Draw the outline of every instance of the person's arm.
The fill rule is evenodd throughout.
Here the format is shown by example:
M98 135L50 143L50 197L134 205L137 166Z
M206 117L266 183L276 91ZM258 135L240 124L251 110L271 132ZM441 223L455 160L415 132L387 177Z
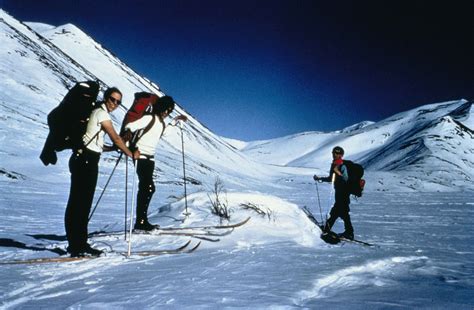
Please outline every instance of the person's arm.
M348 181L348 174L347 169L345 165L341 165L339 166L335 166L334 169L334 173L339 176L346 182Z
M316 181L327 182L331 182L331 178L332 180L331 176L321 177L317 177L315 174L315 179Z
M144 115L139 119L132 122L128 123L125 127L126 130L130 130L132 133L137 131L138 130L143 129L149 124L152 119L153 116L151 115Z
M319 177L316 175L314 175L313 178L315 181L326 182L331 182L331 175L329 176L323 177Z
M348 174L348 170L346 166L345 165L341 165L340 168L340 173L341 173L340 175L343 179L345 182L348 182L349 177Z
M128 156L137 159L131 151L127 148L125 144L121 138L116 132L111 121L110 120L106 120L102 122L101 123L102 129L107 133L114 144Z
M333 170L333 166L332 164L329 171L329 175L325 177L319 177L316 175L313 176L313 178L315 181L326 182L332 182L332 177L334 172Z

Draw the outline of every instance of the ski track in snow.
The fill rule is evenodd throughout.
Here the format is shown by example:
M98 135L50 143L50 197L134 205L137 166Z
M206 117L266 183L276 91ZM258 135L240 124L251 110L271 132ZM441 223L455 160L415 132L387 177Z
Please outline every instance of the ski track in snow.
M82 282L86 285L91 285L100 283L100 279L86 281L95 276L98 271L91 271L91 266L98 267L96 263L90 261L83 264L74 262L56 265L51 268L46 268L40 265L33 265L25 268L26 270L22 272L24 277L35 277L35 282L27 283L7 294L6 297L13 300L2 305L6 308L14 307L37 300L41 300L51 298L56 298L61 296L70 294L73 290L61 290L60 288L74 282ZM107 264L101 265L99 268L103 270L111 267L122 259L112 261L108 258ZM93 292L95 289L91 289Z
M335 296L342 291L350 290L363 289L363 287L378 286L397 285L396 279L401 274L405 274L426 266L427 257L411 256L413 257L396 257L368 262L360 266L353 266L339 270L329 275L323 277L316 280L312 288L298 293L294 303L300 305L304 305L305 301L309 299L314 299Z

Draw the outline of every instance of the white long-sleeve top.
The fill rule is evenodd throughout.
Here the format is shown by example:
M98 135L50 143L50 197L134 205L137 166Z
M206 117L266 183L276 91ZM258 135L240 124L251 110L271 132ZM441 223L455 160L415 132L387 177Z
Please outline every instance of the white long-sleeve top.
M149 156L154 156L159 141L164 131L165 126L160 120L158 116L154 115L145 115L137 120L128 124L124 127L132 132L142 129L146 128L151 121L153 116L155 118L155 122L150 130L143 135L138 141L136 145L141 154Z

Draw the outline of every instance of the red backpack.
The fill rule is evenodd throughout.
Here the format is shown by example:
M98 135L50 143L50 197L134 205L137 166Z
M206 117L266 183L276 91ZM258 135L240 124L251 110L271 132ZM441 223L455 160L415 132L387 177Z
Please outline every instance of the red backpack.
M159 98L157 95L145 92L134 93L135 98L133 104L127 112L122 123L121 132L122 136L125 131L125 126L128 124L141 118L143 115L152 113L153 105L156 104Z

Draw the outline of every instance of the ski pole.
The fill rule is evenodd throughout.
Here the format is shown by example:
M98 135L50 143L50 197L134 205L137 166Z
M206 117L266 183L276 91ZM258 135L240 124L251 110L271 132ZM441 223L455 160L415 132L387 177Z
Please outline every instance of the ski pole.
M182 150L182 154L183 172L183 177L184 189L185 207L185 211L184 215L187 216L191 214L188 212L187 197L186 177L185 161L184 144L183 129L183 125L182 121L179 122L180 126L181 134Z
M334 173L332 174L331 183L331 187L329 201L329 208L332 208L331 204L332 200L332 196L333 198L335 191L335 187L334 189L336 174ZM326 214L326 224L328 219L327 216L327 212Z
M127 238L127 219L128 209L127 211L128 203L128 157L126 157L125 162L126 160L125 177L125 203L124 228L124 240L128 239Z
M104 187L93 209L90 215L89 214L88 222L90 221L101 200L110 181L121 159L123 155L123 153L122 152L117 160L115 165Z
M131 212L130 221L129 235L128 246L128 252L127 257L130 257L131 253L131 245L133 228L134 208L135 197L136 181L137 168L138 164L138 160L133 160L134 166L134 172L132 186L132 200L131 209L130 214Z
M320 211L321 222L323 222L322 210L321 205L319 191L318 185L318 181L316 181L316 187L318 202L319 207Z
M124 239L126 242L127 238L127 225L128 205L128 157L126 157L126 165L125 184L125 206L124 225ZM138 131L136 131L130 141L135 141L137 137L138 133ZM132 158L132 164L134 161L133 156ZM134 179L132 180L135 180L135 176Z

